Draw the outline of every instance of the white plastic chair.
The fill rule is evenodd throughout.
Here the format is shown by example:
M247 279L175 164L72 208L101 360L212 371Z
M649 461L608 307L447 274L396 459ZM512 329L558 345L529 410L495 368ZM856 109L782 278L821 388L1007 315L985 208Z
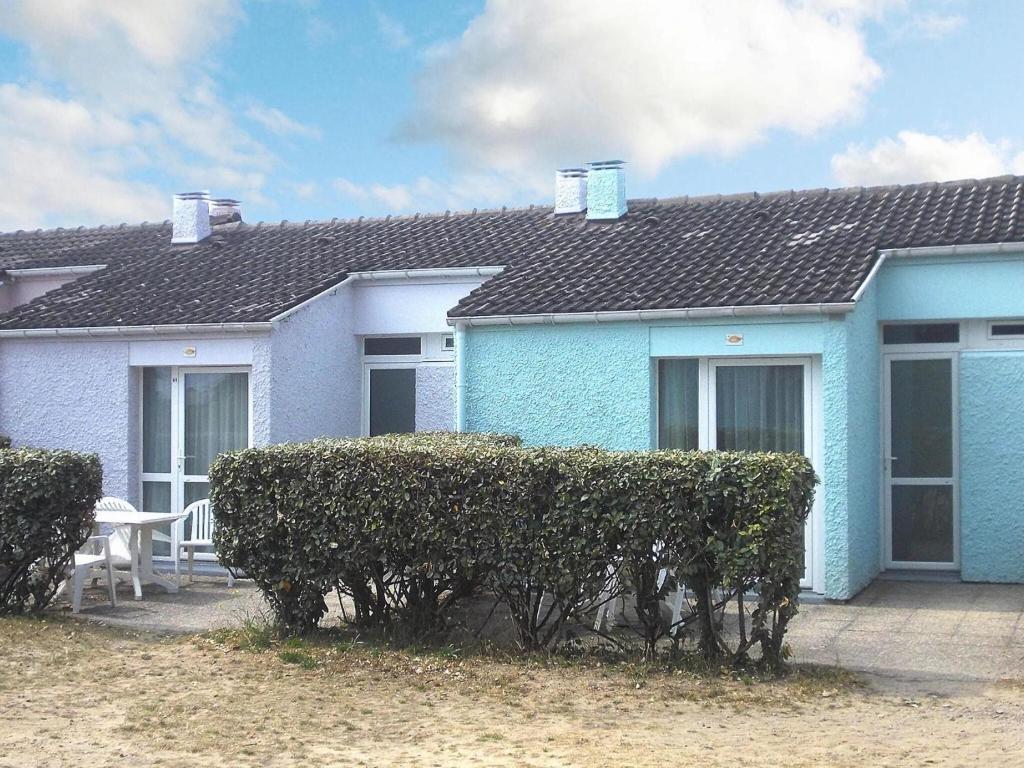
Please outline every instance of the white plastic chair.
M107 535L112 563L115 568L131 568L131 558L129 537L130 533L128 526L114 526L112 531ZM95 506L95 512L129 512L135 514L139 514L138 510L126 500L115 497L102 497Z
M215 519L209 499L202 499L194 502L185 509L186 516L175 523L172 537L173 547L175 554L175 572L177 581L180 587L180 562L182 550L187 550L189 583L193 581L193 566L195 550L199 547L212 547L215 524ZM185 526L187 520L191 520L190 538L185 539ZM233 588L234 578L229 569L228 574L228 586Z
M116 591L109 536L90 536L81 550L75 553L73 562L71 566L72 572L70 578L73 582L72 613L80 613L84 584L90 578L95 582L97 578L95 573L98 568L105 568L111 606L116 607Z

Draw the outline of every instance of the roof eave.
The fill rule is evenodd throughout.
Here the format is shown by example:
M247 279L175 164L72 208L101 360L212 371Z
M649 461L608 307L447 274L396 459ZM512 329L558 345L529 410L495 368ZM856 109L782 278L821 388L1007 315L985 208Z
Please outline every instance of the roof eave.
M196 323L137 326L119 326L56 328L0 329L0 338L99 338L122 337L142 337L160 335L252 334L269 332L272 328L271 322L238 322L236 323Z
M616 311L603 311L568 313L551 313L454 317L449 317L447 323L453 326L520 325L538 324L595 323L692 319L727 317L812 315L834 315L848 313L856 307L854 302L766 305L681 308Z

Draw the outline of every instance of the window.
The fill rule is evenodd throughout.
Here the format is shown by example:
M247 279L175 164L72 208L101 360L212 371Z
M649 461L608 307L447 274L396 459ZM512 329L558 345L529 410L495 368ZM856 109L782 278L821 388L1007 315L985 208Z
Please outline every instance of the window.
M1015 321L1011 322L994 322L990 324L990 338L1024 338L1024 321Z
M804 452L804 367L800 365L716 365L715 386L716 408L716 446L718 450L746 451Z
M699 446L699 364L696 359L664 359L658 361L658 401L659 405L658 422L658 437L659 449L697 450Z
M421 337L414 337L388 337L368 338L364 339L364 355L369 356L419 355L421 355Z
M915 324L892 324L883 326L883 343L888 345L905 344L941 344L958 343L960 336L958 323L919 323Z
M444 337L443 344L443 348L447 351L451 351L455 349L454 335L449 334Z
M415 433L416 413L416 368L374 368L369 371L369 436L396 433Z

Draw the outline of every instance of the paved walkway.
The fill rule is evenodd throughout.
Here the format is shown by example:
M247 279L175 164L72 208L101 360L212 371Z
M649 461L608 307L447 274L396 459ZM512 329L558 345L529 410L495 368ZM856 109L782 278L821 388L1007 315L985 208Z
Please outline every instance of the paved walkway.
M794 652L794 661L836 665L901 682L981 682L1007 678L1024 679L1024 585L1003 585L877 580L848 604L803 604L786 637Z
M787 636L796 662L836 665L876 676L883 682L941 688L937 683L985 682L1007 678L1024 679L1024 585L990 585L951 583L931 583L878 580L848 604L803 604ZM156 632L199 632L218 627L240 625L248 616L258 616L267 609L253 583L241 580L230 590L222 577L202 576L176 594L168 594L158 587L146 586L142 602L133 600L129 585L121 585L117 609L103 602L103 589L87 589L82 617L113 626Z

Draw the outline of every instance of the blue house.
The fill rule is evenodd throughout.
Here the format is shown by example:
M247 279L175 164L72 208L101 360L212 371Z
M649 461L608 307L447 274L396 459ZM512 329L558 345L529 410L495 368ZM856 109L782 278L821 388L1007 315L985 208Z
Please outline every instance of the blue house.
M0 235L0 431L18 443L96 451L103 460L108 491L154 510L176 509L205 494L208 462L221 450L288 440L431 429L512 432L532 444L595 444L624 451L662 448L800 451L808 455L823 480L805 535L805 588L838 600L852 597L882 571L947 572L968 581L1024 582L1024 382L1024 177L1008 177L915 185L627 202L622 163L609 162L557 173L555 206L458 214L254 225L243 223L236 202L179 194L171 223Z

